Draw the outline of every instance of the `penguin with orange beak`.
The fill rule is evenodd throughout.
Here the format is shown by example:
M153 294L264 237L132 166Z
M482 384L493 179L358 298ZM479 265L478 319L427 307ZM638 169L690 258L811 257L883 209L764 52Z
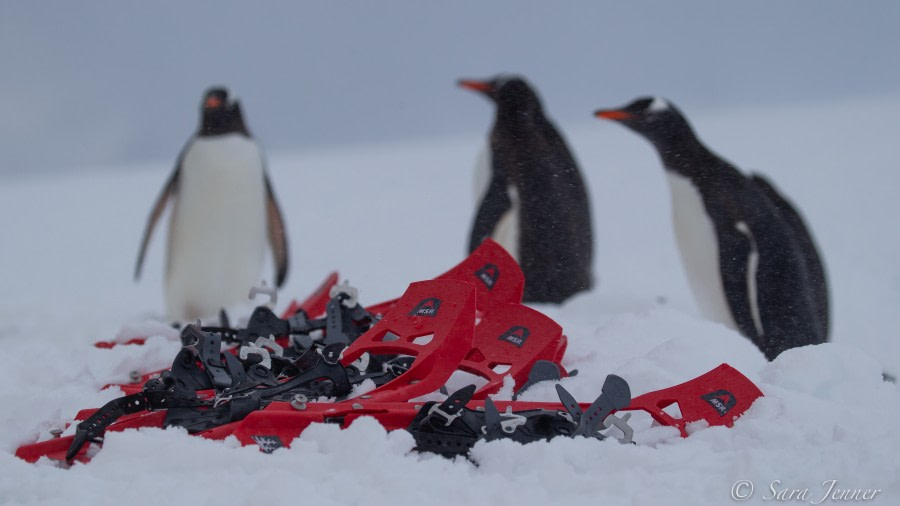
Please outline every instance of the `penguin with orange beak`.
M829 329L829 300L824 266L810 231L799 213L771 182L759 175L746 176L733 165L708 149L697 137L685 117L671 102L659 97L642 97L621 108L595 111L595 117L615 121L645 137L657 150L666 172L671 195L674 230L685 271L701 313L708 318L736 329L751 340L771 360L787 348L827 342Z
M271 247L276 271L275 285L281 287L288 272L288 246L284 223L272 186L267 175L262 151L246 127L239 103L222 87L208 89L202 100L200 126L181 152L174 169L157 199L149 215L136 262L135 279L139 277L154 227L169 203L173 202L168 238L165 280L166 316L174 321L188 321L216 315L220 310L247 301L250 288L259 284L267 242Z
M460 80L459 86L480 93L496 105L496 115L485 152L476 170L480 181L478 204L469 241L469 251L473 250L486 238L491 237L505 247L518 261L525 275L524 302L561 303L576 293L590 289L593 283L592 263L593 243L590 206L586 188L574 157L563 138L544 113L538 96L522 77L502 75L488 80Z

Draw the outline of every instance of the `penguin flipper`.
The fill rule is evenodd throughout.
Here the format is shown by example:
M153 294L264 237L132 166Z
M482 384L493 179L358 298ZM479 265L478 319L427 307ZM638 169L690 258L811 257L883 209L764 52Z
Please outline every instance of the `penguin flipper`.
M264 175L264 179L266 191L266 206L267 228L269 241L274 257L276 272L275 287L281 287L286 279L289 264L288 255L288 248L287 237L283 218L273 191L272 186L267 175Z
M753 274L751 270L751 255L757 250L752 235L736 228L720 231L719 246L719 264L724 291L730 311L739 331L762 349L762 337L757 326L758 316L754 317L755 294L751 287L749 276Z
M814 240L801 215L775 188L769 181L760 175L754 173L749 179L771 203L785 224L790 228L793 238L797 240L800 251L808 269L819 326L818 335L824 336L823 340L827 340L830 324L829 301L825 269Z
M483 240L491 236L497 224L505 213L512 208L512 202L507 192L505 178L499 177L495 175L492 179L476 214L469 241L469 253L475 250Z
M169 200L176 195L181 166L179 161L160 193L152 209L147 221L137 259L134 274L134 279L138 281L147 248L156 224L161 216L167 205Z

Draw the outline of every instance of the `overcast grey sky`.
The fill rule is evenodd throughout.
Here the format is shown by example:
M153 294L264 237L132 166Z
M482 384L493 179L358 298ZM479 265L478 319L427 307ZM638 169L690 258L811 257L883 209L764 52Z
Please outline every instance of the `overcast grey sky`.
M200 96L209 84L227 84L241 97L250 128L270 151L488 130L492 110L483 99L456 87L455 79L513 72L524 74L538 89L550 114L560 124L588 121L593 108L621 104L640 94L665 94L687 110L767 103L831 100L845 97L900 94L900 1L880 0L861 2L821 0L754 2L692 1L625 2L589 1L552 2L470 1L224 2L2 1L0 9L0 175L173 159L196 126Z

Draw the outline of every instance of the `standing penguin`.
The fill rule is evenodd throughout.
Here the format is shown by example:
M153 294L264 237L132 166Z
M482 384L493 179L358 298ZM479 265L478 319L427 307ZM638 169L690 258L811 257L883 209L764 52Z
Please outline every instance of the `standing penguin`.
M522 78L513 76L499 76L489 81L461 80L459 84L465 88L481 92L495 103L497 108L496 118L489 139L489 145L479 167L485 184L470 236L469 251L474 250L486 237L492 237L505 247L519 262L526 277L523 301L561 303L574 294L592 287L592 252L593 244L589 202L585 186L575 161L563 138L544 115L539 98Z
M225 307L247 300L249 289L258 283L266 248L267 235L274 255L277 287L283 285L288 269L288 249L283 220L267 175L261 149L247 130L238 101L228 98L228 92L222 88L210 88L203 97L200 128L182 150L174 170L156 201L148 219L136 264L135 279L139 277L147 247L154 227L171 198L174 202L169 230L165 284L167 316L177 322L212 316Z
M683 115L666 99L645 97L619 109L595 111L595 116L617 121L647 138L657 149L667 174L672 197L674 230L690 285L700 308L706 317L727 324L752 340L770 361L788 348L827 342L829 329L829 305L825 271L812 237L799 214L771 183L759 175L745 176L730 163L720 158L701 143Z

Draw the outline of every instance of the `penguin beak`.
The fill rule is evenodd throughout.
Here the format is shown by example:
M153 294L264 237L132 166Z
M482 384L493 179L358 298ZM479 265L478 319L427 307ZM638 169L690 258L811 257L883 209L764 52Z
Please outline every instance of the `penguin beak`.
M594 112L594 116L598 118L611 120L618 121L632 119L636 116L634 114L621 110L598 110Z
M475 91L478 91L484 93L489 93L493 91L493 86L488 82L472 80L461 79L458 83L461 87Z

